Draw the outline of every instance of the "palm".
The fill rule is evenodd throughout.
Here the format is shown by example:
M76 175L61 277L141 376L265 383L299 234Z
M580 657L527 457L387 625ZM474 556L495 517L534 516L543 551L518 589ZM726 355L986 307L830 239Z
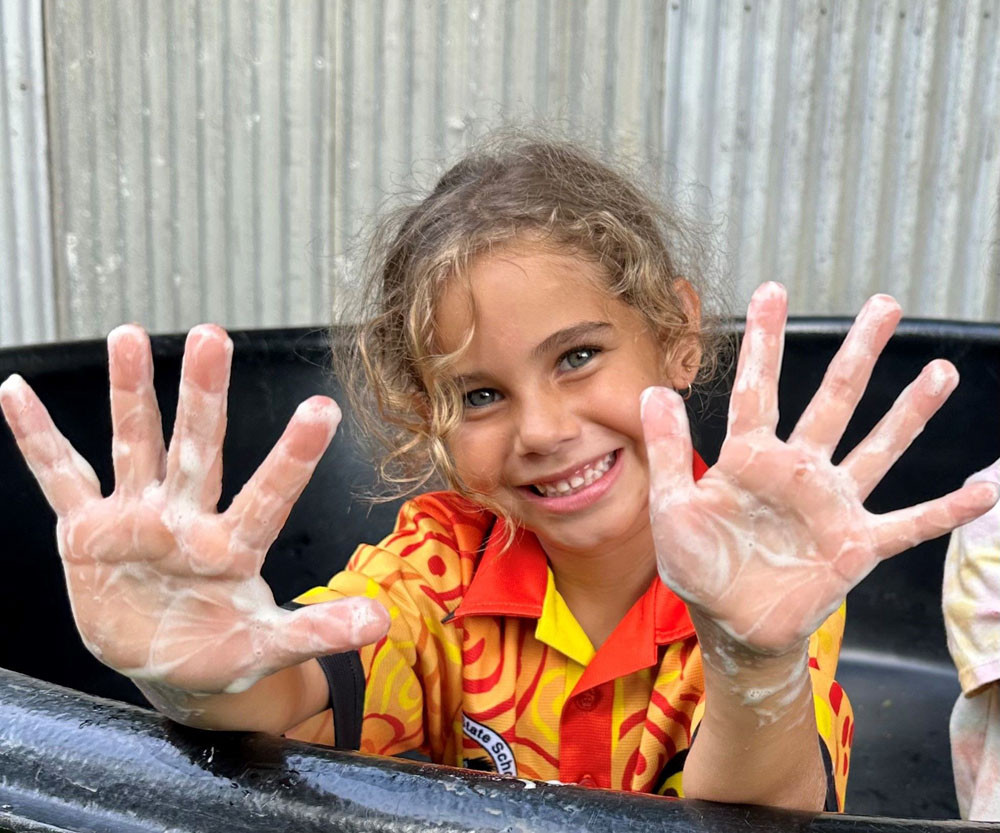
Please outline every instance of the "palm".
M148 339L138 328L126 326L109 337L116 488L111 496L103 498L92 470L59 433L31 389L16 377L3 384L0 403L21 449L57 515L57 538L76 624L86 645L101 661L133 677L199 692L238 691L272 672L320 654L353 648L382 635L384 614L366 600L350 600L289 613L278 608L259 572L267 551L333 435L340 414L333 401L317 396L300 406L280 441L224 514L215 510L221 488L221 457L231 344L223 331L213 327L195 328L187 343L174 437L166 452L153 388Z
M829 460L860 398L877 357L899 319L898 307L889 299L877 296L865 307L788 442L777 439L777 385L785 312L784 292L771 284L759 289L751 303L730 409L729 430L717 463L695 484L690 477L691 446L683 404L674 392L656 389L644 401L643 417L651 463L651 512L660 576L691 606L718 624L738 643L760 653L782 653L799 645L881 559L950 530L984 511L997 497L990 489L965 488L929 503L880 516L867 512L862 502L953 389L958 376L947 362L933 362L901 396L879 426L837 467Z

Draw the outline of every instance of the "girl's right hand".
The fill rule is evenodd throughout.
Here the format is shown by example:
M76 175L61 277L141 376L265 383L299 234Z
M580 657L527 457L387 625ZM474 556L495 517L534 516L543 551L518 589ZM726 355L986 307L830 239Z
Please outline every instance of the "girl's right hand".
M313 396L298 408L277 444L224 513L218 513L232 343L223 329L209 324L193 328L186 342L175 427L169 450L165 450L160 415L153 386L153 365L148 337L140 327L128 325L115 329L108 337L113 431L114 493L103 499L95 472L59 432L33 390L17 375L0 384L0 405L21 451L57 516L57 538L76 624L88 649L105 664L135 679L194 693L236 693L273 673L317 656L355 649L378 639L388 630L389 614L373 599L355 598L288 611L278 608L259 571L266 554L332 438L341 415L330 398Z

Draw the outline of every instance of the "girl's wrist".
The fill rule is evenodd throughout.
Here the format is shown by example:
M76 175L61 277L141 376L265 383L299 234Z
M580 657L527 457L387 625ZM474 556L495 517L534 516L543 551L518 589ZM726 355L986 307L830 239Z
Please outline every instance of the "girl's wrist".
M808 639L804 637L796 641L779 651L761 649L735 635L721 623L694 607L688 607L689 614L696 631L703 655L707 655L706 661L715 661L722 673L732 673L736 670L743 669L751 670L769 668L780 668L795 663L804 656L808 645Z
M791 714L798 712L812 685L808 671L808 640L804 639L780 654L759 652L732 637L719 624L695 611L690 612L698 637L705 680L706 695L710 702L728 701L728 705L743 707L753 714L759 727L772 724Z

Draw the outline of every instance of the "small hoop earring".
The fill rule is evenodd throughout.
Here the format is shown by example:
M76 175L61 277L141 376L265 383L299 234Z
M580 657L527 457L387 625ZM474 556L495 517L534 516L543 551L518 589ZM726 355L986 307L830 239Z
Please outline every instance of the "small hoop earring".
M678 390L677 393L681 396L684 401L688 401L692 395L692 388L689 384L684 391Z

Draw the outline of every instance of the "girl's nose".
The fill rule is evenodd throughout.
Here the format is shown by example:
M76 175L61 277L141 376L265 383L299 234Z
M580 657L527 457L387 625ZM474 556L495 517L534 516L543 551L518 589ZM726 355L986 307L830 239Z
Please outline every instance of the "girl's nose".
M551 454L563 443L579 436L579 423L566 396L557 391L545 391L533 396L530 401L522 404L518 410L518 423L517 428L518 452L522 454Z

